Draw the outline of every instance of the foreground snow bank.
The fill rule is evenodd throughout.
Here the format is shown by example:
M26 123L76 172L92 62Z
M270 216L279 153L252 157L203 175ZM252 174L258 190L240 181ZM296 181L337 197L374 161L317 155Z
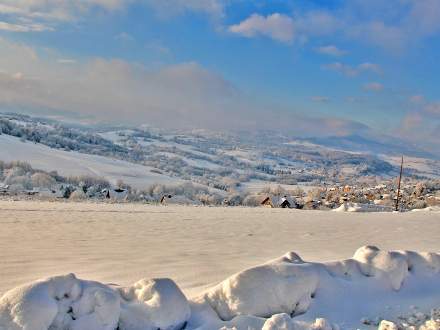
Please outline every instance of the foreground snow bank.
M142 280L127 288L117 289L95 282L79 280L72 274L68 275L50 278L19 287L8 292L0 299L0 330L7 330L23 329L28 330L62 330L112 330L116 329L137 330L163 329L168 330L181 329L191 314L187 300L175 283L168 279Z
M291 252L280 258L234 275L202 295L198 299L198 308L194 309L190 323L205 329L217 329L222 325L232 325L237 320L243 323L244 314L265 319L277 314L285 313L298 322L305 322L310 325L322 316L326 318L326 325L320 328L337 329L336 323L344 329L360 328L362 324L379 324L380 319L393 318L403 315L411 306L416 305L426 312L440 304L440 255L435 253L419 253L408 251L383 251L373 246L365 246L356 251L353 258L336 262L320 263L305 262L296 254ZM206 319L209 308L222 322L214 318Z
M420 212L427 211L432 212L430 211L435 212L440 212L440 206L431 206L421 209L414 209L410 211L416 212Z
M430 317L427 312L440 305L440 255L435 253L419 253L408 251L383 251L373 246L364 246L356 251L352 259L323 263L304 262L296 253L292 252L270 262L238 273L189 301L173 281L166 279L142 280L127 288L113 287L94 282L77 279L73 274L42 280L13 289L0 298L0 330L116 330L172 330L183 329L212 330L219 329L308 330L369 329L379 326L381 330L407 329L438 330L440 323L440 312L433 310Z

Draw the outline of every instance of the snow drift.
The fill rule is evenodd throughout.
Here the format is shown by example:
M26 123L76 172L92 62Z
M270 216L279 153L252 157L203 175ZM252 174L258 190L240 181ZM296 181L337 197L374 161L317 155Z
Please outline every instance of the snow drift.
M95 282L79 280L73 274L69 275L54 277L22 286L7 292L0 300L0 330L7 330L23 329L28 330L64 329L75 330L113 330L117 328L128 330L138 330L161 329L168 330L181 329L191 314L187 299L174 282L168 279L141 280L128 288L115 288Z
M425 211L432 212L440 212L440 206L430 206L425 208L419 209L413 209L410 211L417 212L421 212Z
M342 204L337 208L332 211L339 212L390 212L394 210L391 207L375 204L355 203L351 202L347 202Z
M234 275L198 296L188 300L174 282L168 279L141 280L130 287L124 288L78 279L72 274L41 280L13 289L0 298L0 330L116 330L138 330L161 329L165 330L190 329L204 330L227 329L299 330L303 329L328 330L379 327L383 329L406 328L440 330L440 312L433 310L432 315L428 315L429 310L440 306L440 254L405 251L383 251L373 246L364 246L356 251L352 259L323 263L305 262L294 251L260 266L248 269Z

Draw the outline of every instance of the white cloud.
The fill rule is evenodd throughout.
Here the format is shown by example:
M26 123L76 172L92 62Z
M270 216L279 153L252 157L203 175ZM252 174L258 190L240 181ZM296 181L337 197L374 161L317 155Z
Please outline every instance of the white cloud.
M409 102L411 106L411 110L404 116L395 134L414 143L415 142L430 148L435 153L439 154L440 146L440 141L439 137L440 131L440 101L430 101L421 95L415 95L409 98Z
M159 0L144 0L148 5L154 9L159 16L165 18L183 14L190 11L194 12L198 12L207 14L215 18L219 18L223 16L226 3L226 0Z
M368 62L362 63L356 66L347 65L340 62L335 62L333 63L327 64L322 67L325 69L335 71L349 77L353 77L359 75L359 74L368 72L376 74L381 74L382 72L381 67L377 64L372 63Z
M410 46L427 38L440 33L440 0L371 0L367 1L355 0L343 2L340 7L329 10L309 10L300 8L291 16L279 13L266 16L255 13L243 21L229 27L229 31L248 37L265 36L286 43L296 40L302 44L313 37L337 36L399 52ZM228 0L76 0L0 0L0 29L19 32L43 31L53 29L61 22L89 19L94 11L114 11L122 9L134 3L147 6L160 17L171 17L191 12L197 12L218 19L225 16L227 6L234 3ZM338 55L337 49L322 49L329 55Z
M311 99L312 101L322 103L326 103L330 102L330 98L326 96L312 96Z
M51 18L54 19L65 20L71 18L71 13L78 13L87 11L94 7L100 7L107 10L115 10L120 8L135 0L84 0L80 1L62 0L2 0L0 7L0 13L5 14L13 14L31 17Z
M7 106L54 109L94 116L105 121L121 121L129 123L153 123L159 126L214 126L225 122L220 118L228 118L228 112L238 108L246 112L246 105L242 108L240 96L230 84L219 76L208 71L194 63L184 63L167 67L157 70L150 70L140 65L118 60L95 59L82 63L69 62L69 65L56 67L39 58L31 65L16 61L9 68L15 67L14 72L21 68L23 73L18 80L13 74L3 74L0 78L0 103ZM5 62L0 60L0 64L5 68Z
M440 33L440 0L391 0L387 1L379 0L354 0L343 2L340 7L329 10L309 10L300 8L291 16L280 14L274 14L283 18L284 24L279 24L274 28L267 19L273 15L265 17L255 13L240 23L231 26L230 30L248 37L255 37L261 35L267 36L280 41L289 43L295 40L301 43L307 42L310 38L317 37L338 36L352 41L364 43L396 52L400 52L412 45ZM329 55L340 56L339 52L333 47L327 49L323 48L322 52Z
M0 22L0 29L16 32L38 32L55 29L58 24L62 22L69 22L83 19L93 12L97 10L110 12L120 10L134 3L144 4L155 11L160 16L175 16L186 12L193 11L204 13L213 16L222 17L224 8L224 0L162 0L158 1L154 0L1 0L0 7L0 15L7 18L2 22Z
M145 47L149 52L157 54L163 56L168 56L172 55L172 50L168 47L164 45L161 41L157 40L152 40L145 45Z
M413 95L409 98L410 102L414 104L418 104L425 103L425 99L423 95L417 94L418 95Z
M440 118L440 102L435 102L427 104L425 108L425 112L430 115L433 116Z
M379 21L373 21L375 22L359 23L354 25L348 33L348 36L383 48L395 51L400 51L405 48L409 34L401 27L396 26L388 25L383 22Z
M366 62L358 65L357 70L361 72L365 72L367 71L372 72L377 74L381 74L382 72L381 68L378 64L367 62Z
M57 59L57 63L64 64L74 64L78 62L74 59L60 58L61 59Z
M411 112L406 115L402 120L400 129L406 132L406 133L411 132L415 129L419 128L422 123L423 123L423 119L421 115L419 113Z
M346 17L347 35L360 41L363 41L392 51L399 52L412 45L440 32L440 2L436 0L394 0L384 1L380 0L360 1L349 1L343 11Z
M229 31L247 37L266 36L281 42L290 43L294 37L294 26L292 17L277 13L275 13L266 17L256 14L254 14L238 24L229 27Z
M348 53L347 52L338 48L337 46L333 45L326 45L328 46L323 46L316 48L316 51L319 53L331 56L339 57L344 55Z
M344 64L339 62L335 62L333 63L327 64L322 67L325 69L335 71L350 77L356 76L358 74L358 70L355 68L349 65Z
M113 11L121 8L134 0L85 0L81 1L61 0L2 0L0 7L0 13L5 19L2 25L0 23L0 29L16 32L40 32L50 30L54 30L57 24L61 22L72 21L84 16L94 9L99 9L109 11Z
M370 82L372 83L368 83L364 84L364 90L369 91L378 92L383 91L384 87L381 83L375 82Z
M421 36L429 36L436 33L440 32L440 2L437 0L410 0L412 6L408 15L405 19L404 24L410 27L410 29L414 29L417 34Z
M354 132L368 129L365 125L345 119L327 118L311 118L296 112L291 108L283 108L253 101L220 75L205 69L196 63L182 63L152 70L140 64L127 62L122 60L97 58L84 61L69 60L69 65L60 65L56 60L64 57L52 50L34 49L25 45L11 42L0 38L0 48L2 52L0 59L0 109L9 110L20 109L61 111L94 117L103 122L140 124L145 123L155 126L170 127L228 129L277 129L300 135L333 135L342 132ZM266 116L268 107L277 116Z
M302 14L303 15L298 14L293 17L294 21L295 27L298 31L298 34L302 35L302 37L306 39L311 36L322 36L331 35L343 27L341 20L334 16L332 13L324 11L310 11Z
M359 97L349 96L348 98L347 96L345 100L350 103L363 103L365 100L364 99Z
M13 32L36 32L49 31L54 30L50 27L42 24L32 23L28 24L24 23L25 24L16 24L0 21L0 30L8 31Z
M284 43L291 43L295 38L304 43L311 36L322 36L329 35L335 32L340 25L339 21L329 13L322 11L310 11L301 15L289 16L284 14L276 13L266 16L255 13L239 23L229 27L229 31L250 38L252 37L265 36Z
M116 34L114 38L117 40L124 42L131 42L135 41L135 38L130 34L125 32L121 32L121 33Z

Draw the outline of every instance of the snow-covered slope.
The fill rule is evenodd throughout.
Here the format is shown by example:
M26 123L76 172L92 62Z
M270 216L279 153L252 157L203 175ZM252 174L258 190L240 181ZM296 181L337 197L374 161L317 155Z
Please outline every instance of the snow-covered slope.
M375 154L399 155L404 154L409 156L429 158L434 158L438 159L439 155L435 155L407 142L386 135L378 136L346 135L348 136L336 136L300 139L300 140L325 147L334 148L338 150L342 150L356 152L365 152Z
M141 189L154 183L162 183L171 184L183 182L179 179L151 172L153 168L124 161L96 155L85 154L72 151L69 152L48 147L44 145L28 141L24 142L17 138L6 134L0 134L0 160L7 161L22 161L29 162L34 168L48 171L57 170L60 175L68 176L89 175L102 177L114 183L119 179L136 188Z
M436 156L397 140L381 136L364 137L360 136L343 136L312 139L305 139L286 135L271 131L245 132L216 132L204 130L167 130L142 127L111 127L75 125L17 114L0 113L0 133L21 138L30 142L34 141L59 150L67 150L113 158L137 164L148 165L166 176L179 178L225 191L236 183L248 183L252 181L258 181L291 185L297 182L310 184L319 181L325 181L330 183L353 182L372 176L388 179L397 175L400 164L398 156L405 154L405 175L424 175L435 178L440 176L439 168L440 162Z
M269 330L298 329L323 330L368 328L372 325L378 326L381 319L399 322L408 311L414 312L415 320L409 322L407 329L424 324L428 317L426 313L439 306L440 288L440 254L405 251L383 251L373 246L365 246L358 249L352 259L323 263L305 262L294 251L262 265L239 272L199 296L188 301L182 292L171 279L142 280L127 288L120 288L78 279L72 274L41 280L13 289L0 298L0 329L15 330L115 330L153 330L157 329L172 330L207 330L226 329ZM435 318L439 315L432 315L433 321L427 326L440 327Z
M405 172L414 172L429 177L436 178L440 177L440 161L434 159L415 157L411 157L405 156L404 158ZM393 156L382 154L378 155L382 159L395 166L399 166L401 161L401 157L397 156Z
M336 151L330 148L295 144L285 144L292 139L273 132L260 132L256 135L251 133L214 132L202 130L184 131L119 127L68 126L52 121L16 114L0 114L0 132L26 140L40 143L55 149L75 151L119 159L138 164L147 165L155 168L165 175L176 177L225 191L230 183L225 182L225 177L236 182L247 182L251 179L288 184L292 182L309 182L326 178L336 178L338 173L347 177L357 177L370 174L387 176L393 172L393 167L373 155L357 154L350 152Z

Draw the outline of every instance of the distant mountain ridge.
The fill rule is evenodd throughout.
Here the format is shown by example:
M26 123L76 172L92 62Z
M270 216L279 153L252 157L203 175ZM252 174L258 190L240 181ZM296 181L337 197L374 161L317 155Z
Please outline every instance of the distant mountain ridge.
M360 152L367 153L376 154L403 155L434 159L440 159L440 157L418 147L398 139L386 136L380 136L376 138L359 135L348 135L346 136L334 136L310 138L298 138L298 140L305 141L319 145L344 151Z

